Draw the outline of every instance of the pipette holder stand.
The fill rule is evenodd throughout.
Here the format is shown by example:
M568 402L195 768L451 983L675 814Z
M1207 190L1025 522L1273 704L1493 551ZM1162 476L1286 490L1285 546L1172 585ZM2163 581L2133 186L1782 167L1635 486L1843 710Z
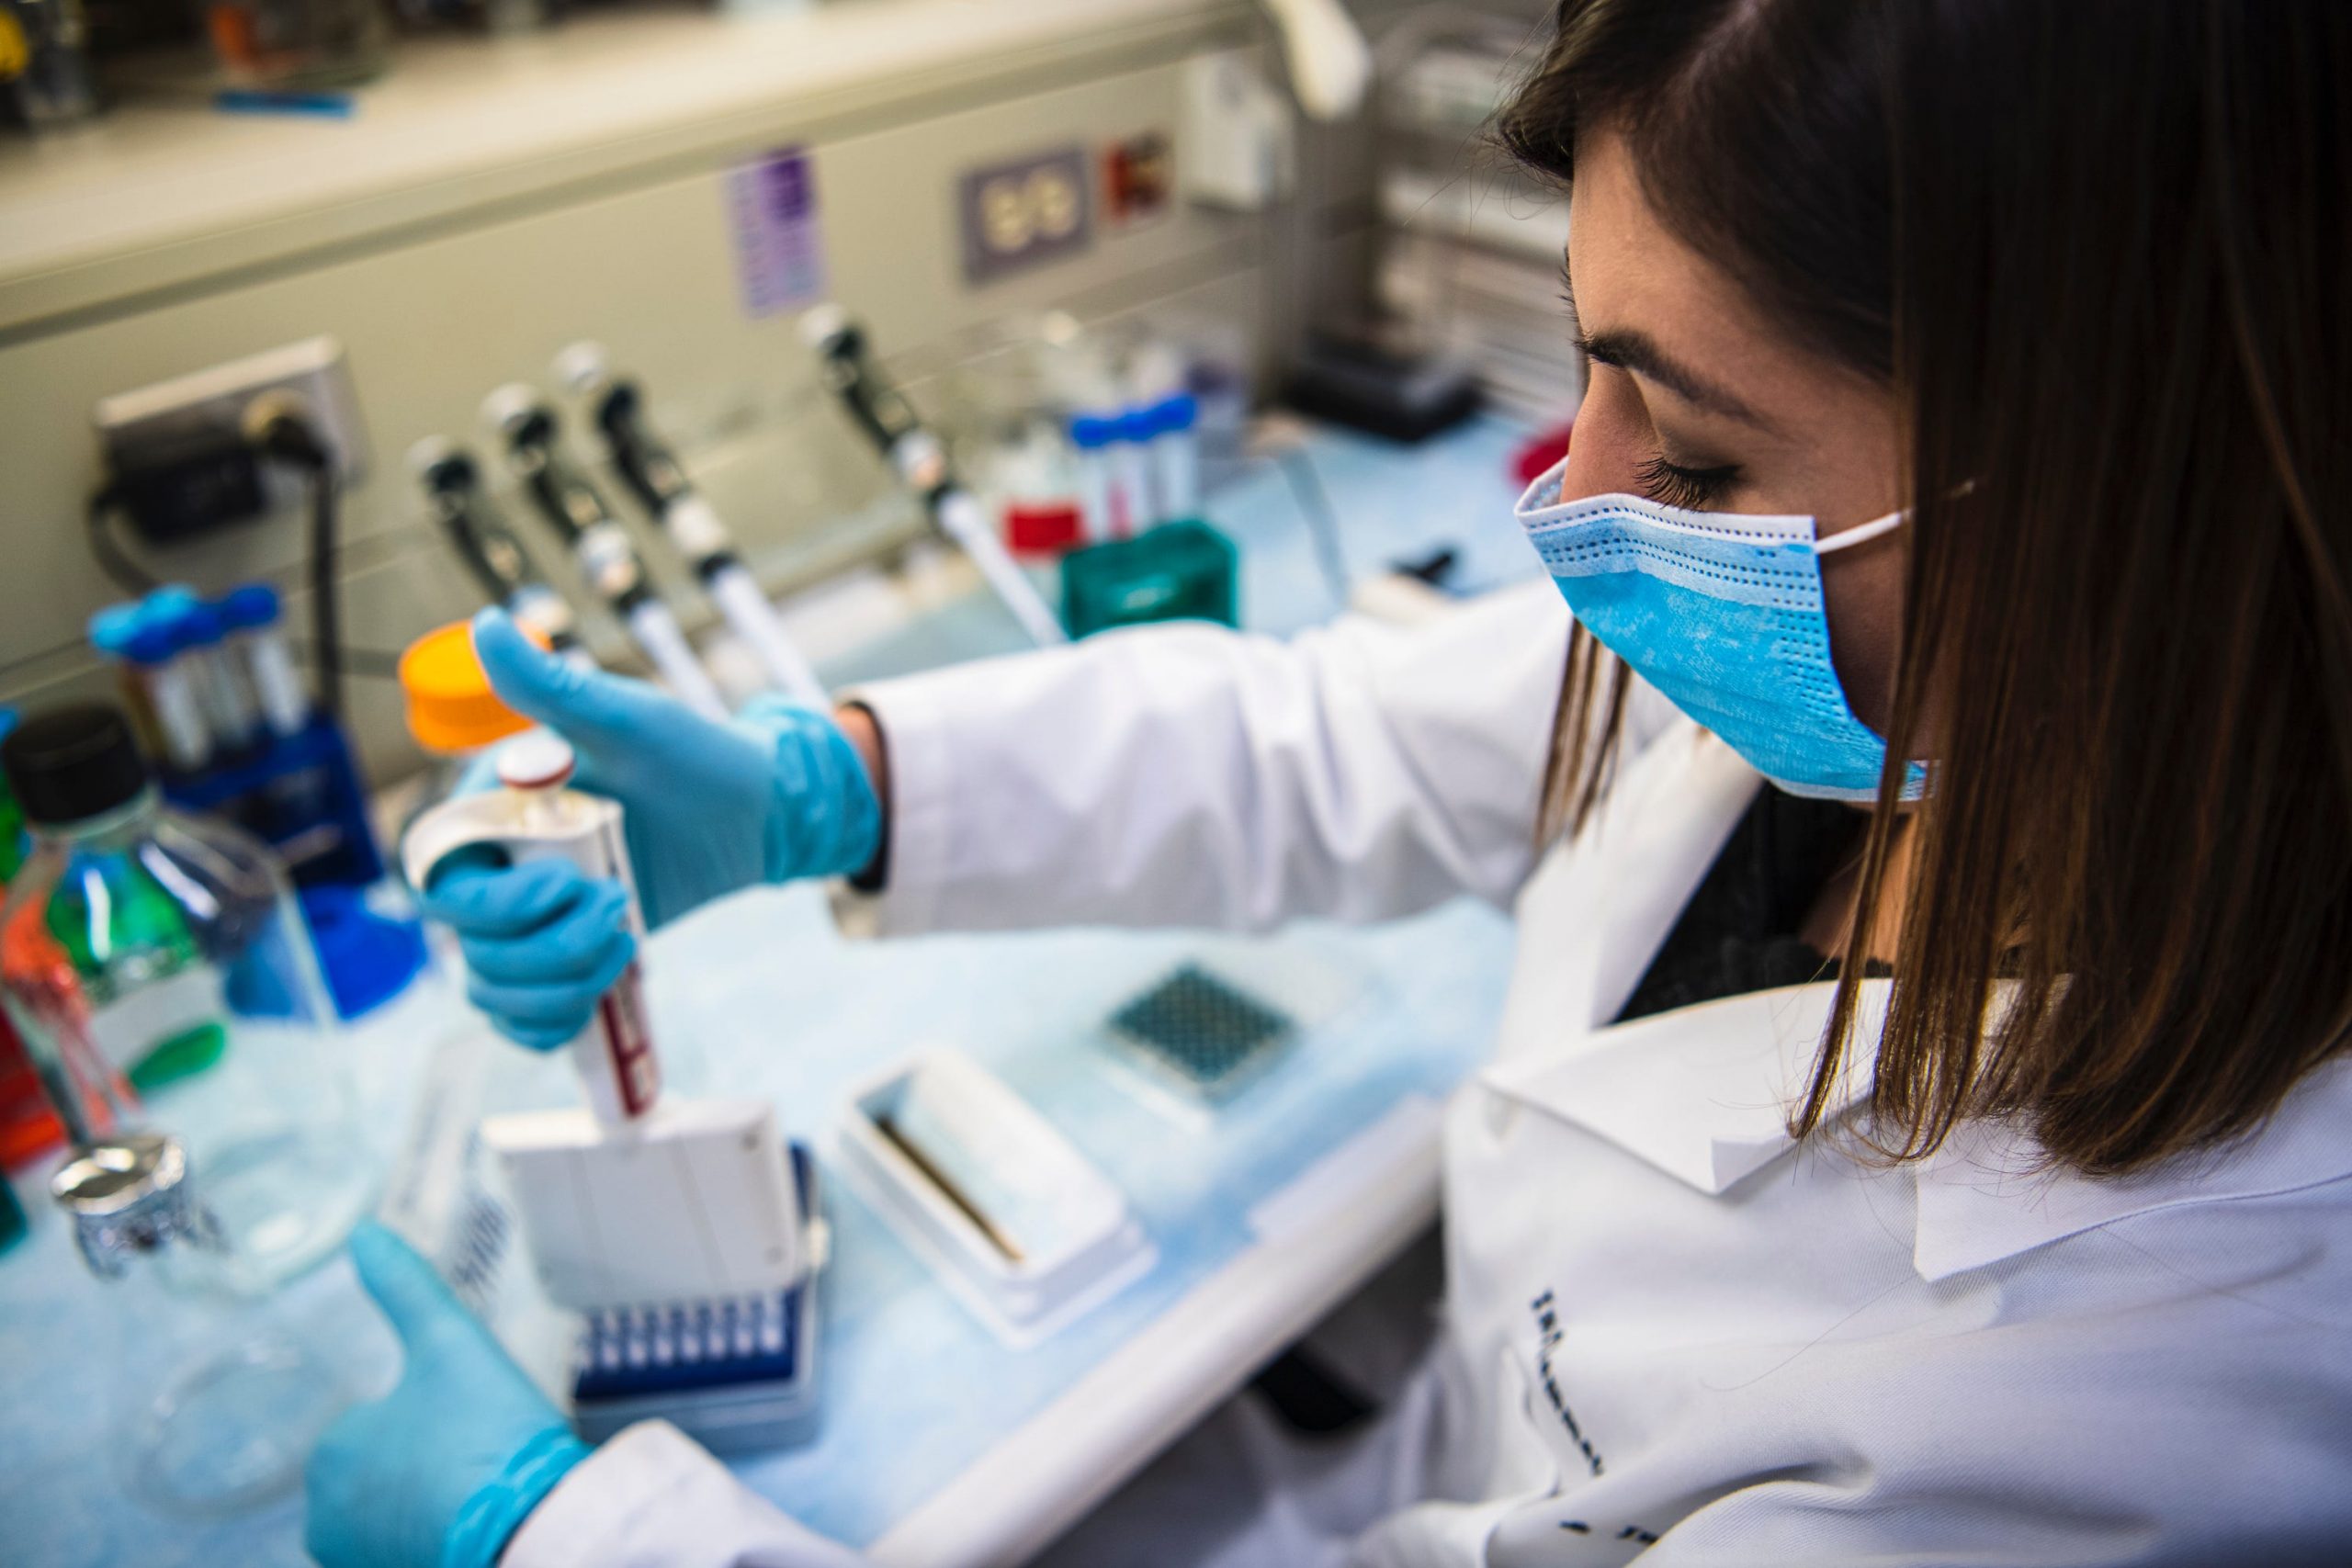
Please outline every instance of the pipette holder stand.
M304 728L289 736L271 738L248 757L213 765L193 774L165 774L163 786L165 798L185 809L230 820L263 840L279 853L297 886L368 886L384 876L385 864L368 818L366 798L342 728L322 714L314 714Z

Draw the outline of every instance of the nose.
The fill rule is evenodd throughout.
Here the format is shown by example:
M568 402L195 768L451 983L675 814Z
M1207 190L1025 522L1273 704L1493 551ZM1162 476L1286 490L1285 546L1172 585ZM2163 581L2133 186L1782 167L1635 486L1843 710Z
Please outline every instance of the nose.
M1611 375L1605 367L1594 366L1576 414L1566 468L1563 473L1559 500L1568 502L1594 495L1637 491L1641 467L1650 455L1652 442L1646 414L1637 395L1620 375Z

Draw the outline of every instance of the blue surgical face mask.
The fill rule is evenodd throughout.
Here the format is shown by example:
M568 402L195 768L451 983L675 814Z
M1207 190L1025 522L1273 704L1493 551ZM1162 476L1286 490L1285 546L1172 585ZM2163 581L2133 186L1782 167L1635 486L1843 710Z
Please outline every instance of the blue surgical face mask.
M1576 617L1609 650L1782 789L1798 795L1854 800L1874 799L1885 754L1885 741L1854 716L1833 665L1819 566L1820 556L1885 535L1905 520L1900 512L1819 541L1814 518L1693 512L1621 493L1559 501L1565 460L1532 483L1516 512ZM1906 776L1904 797L1916 799L1924 789L1925 769L1915 761Z

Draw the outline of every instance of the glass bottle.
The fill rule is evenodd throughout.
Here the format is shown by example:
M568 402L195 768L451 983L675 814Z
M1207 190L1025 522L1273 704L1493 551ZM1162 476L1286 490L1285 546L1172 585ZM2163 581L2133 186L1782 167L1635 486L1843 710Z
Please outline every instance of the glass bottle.
M68 1218L85 1260L104 1283L98 1317L111 1321L84 1338L105 1357L112 1393L110 1459L119 1484L141 1505L175 1516L220 1517L254 1506L292 1491L313 1446L351 1398L334 1365L294 1331L261 1319L253 1304L187 1291L185 1270L219 1252L224 1242L178 1140L165 1134L120 1130L76 1137L74 1150L51 1181L51 1195ZM64 1118L89 1134L86 1117L69 1111Z
M178 1141L220 1244L198 1250L191 1278L238 1295L259 1296L334 1252L368 1199L374 1175L359 1134L335 1016L283 870L264 846L230 826L164 808L119 709L88 705L27 718L0 748L9 783L32 832L32 849L0 908L0 993L61 1115L120 1074L145 1102L120 1118L136 1130L167 1132ZM76 1144L109 1128L74 1129Z
M32 847L0 907L0 996L67 1134L69 1154L50 1185L90 1269L106 1284L94 1309L114 1391L112 1455L124 1487L141 1503L175 1515L216 1516L249 1507L291 1490L311 1447L349 1397L331 1361L254 1298L336 1249L367 1199L370 1183L340 1062L334 1018L281 870L263 847L232 829L164 810L119 709L82 705L27 720L0 743L0 767L32 831ZM153 1100L139 1100L125 1072L145 1072Z

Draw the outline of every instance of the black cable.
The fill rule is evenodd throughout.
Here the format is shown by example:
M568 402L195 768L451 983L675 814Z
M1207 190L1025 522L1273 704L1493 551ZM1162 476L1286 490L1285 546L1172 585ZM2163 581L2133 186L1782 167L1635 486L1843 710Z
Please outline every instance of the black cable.
M294 400L277 400L266 393L247 410L245 428L249 438L263 455L281 460L302 470L310 486L311 510L310 560L313 656L320 708L331 719L339 720L343 710L339 586L334 569L340 488L335 457Z
M311 468L312 514L311 550L312 638L321 706L329 718L339 722L343 712L343 668L339 583L334 570L340 489L338 474L331 459Z
M126 592L137 597L160 587L160 581L131 558L113 536L109 525L119 496L117 489L111 482L93 493L86 508L85 520L88 541L93 554L111 581Z
M1321 572L1338 611L1345 612L1350 603L1349 576L1341 546L1337 513L1309 457L1297 448L1277 448L1271 455L1283 477L1306 521Z
M345 644L339 649L339 662L347 673L376 679L397 679L401 654L385 649ZM300 657L322 664L316 657L316 647L306 638L289 638L289 647Z

